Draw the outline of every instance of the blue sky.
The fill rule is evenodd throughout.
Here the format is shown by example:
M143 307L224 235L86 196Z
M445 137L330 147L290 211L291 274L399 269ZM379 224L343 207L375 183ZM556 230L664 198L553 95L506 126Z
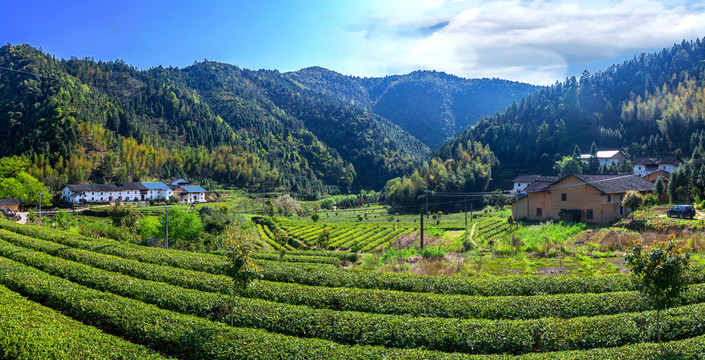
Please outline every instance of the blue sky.
M183 67L204 59L221 61L252 69L274 69L290 71L310 66L322 66L348 75L377 76L406 73L419 69L438 70L464 77L495 77L546 85L588 69L593 72L645 52L653 52L681 41L705 36L705 3L698 1L605 0L541 1L410 0L292 1L253 0L231 1L174 1L66 2L25 0L6 2L0 32L2 43L27 43L59 57L92 57L98 60L121 59L141 69L162 65Z

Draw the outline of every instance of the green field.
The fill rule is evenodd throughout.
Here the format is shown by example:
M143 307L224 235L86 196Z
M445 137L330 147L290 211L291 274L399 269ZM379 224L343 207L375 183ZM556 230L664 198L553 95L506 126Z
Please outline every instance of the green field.
M93 358L110 358L109 353L131 358L170 357L189 359L279 358L314 359L429 358L433 359L564 358L608 358L637 359L652 358L656 352L654 323L655 314L626 275L565 276L434 277L340 268L343 262L354 261L346 252L290 250L283 256L274 252L255 252L256 263L262 270L262 280L234 298L235 310L232 328L228 314L230 279L222 274L224 258L216 254L204 254L154 248L49 229L0 221L0 302L4 315L0 320L0 355L16 358L79 358L90 352ZM692 285L673 307L661 313L665 349L687 359L699 353L705 344L705 329L700 322L705 309L705 273L696 265L690 273ZM339 224L336 248L380 244L399 230L391 226L349 226ZM280 224L306 244L323 225L308 226L284 221ZM485 222L481 243L506 237L503 224ZM39 319L28 329L24 317L14 316L19 310ZM25 341L38 346L17 346ZM91 337L91 343L83 343L82 337Z

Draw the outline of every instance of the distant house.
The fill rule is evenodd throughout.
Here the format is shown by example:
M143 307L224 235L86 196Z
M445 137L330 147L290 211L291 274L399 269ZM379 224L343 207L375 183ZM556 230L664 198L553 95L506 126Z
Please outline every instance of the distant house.
M661 169L659 169L654 171L641 175L641 177L653 183L660 177L664 180L666 186L667 184L670 179L670 173L665 170Z
M149 200L161 198L162 199L169 199L173 194L173 190L169 186L162 182L144 182L140 183L146 188L146 195L145 200Z
M597 223L604 223L616 220L628 214L632 210L623 208L620 204L626 191L635 190L641 192L649 192L653 190L654 184L636 175L597 175L571 174L551 182L534 182L525 189L525 194L514 203L512 208L515 218L541 221L554 220L579 221Z
M62 191L61 195L64 200L72 204L122 201L120 202L143 201L159 198L169 199L172 195L172 191L170 187L163 183L159 182L148 182L144 183L138 182L126 182L121 185L113 184L68 184Z
M171 186L176 187L184 185L189 185L190 183L191 182L182 178L180 178L171 182Z
M122 201L140 201L142 198L141 192L147 189L140 183L124 183L123 185L109 184L68 184L62 191L61 196L65 201L76 204L80 203L105 202Z
M675 155L668 155L670 156L646 157L638 158L634 160L634 174L643 175L659 170L663 170L670 174L678 168L683 162Z
M0 209L4 212L10 211L17 212L19 211L20 200L16 199L0 199Z
M603 166L622 162L626 160L627 158L623 152L619 150L609 150L607 151L598 151L596 156L599 161L600 165ZM592 158L592 154L581 154L579 159L583 162L587 163Z
M212 193L199 186L179 186L173 191L173 195L181 202L186 203L197 203L206 202L206 195Z
M558 179L554 176L529 175L528 175L523 175L516 177L513 181L514 184L513 189L514 192L520 192L526 189L528 186L537 181L544 182L549 181L547 182L552 182Z

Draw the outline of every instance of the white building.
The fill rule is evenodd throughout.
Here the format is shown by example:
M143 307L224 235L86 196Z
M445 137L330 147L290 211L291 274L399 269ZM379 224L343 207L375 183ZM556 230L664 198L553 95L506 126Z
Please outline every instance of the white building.
M206 195L212 193L199 186L179 186L174 190L173 195L178 198L180 202L189 203L197 203L206 202Z
M512 192L521 192L525 190L528 186L535 182L547 182L549 183L557 180L557 177L553 176L529 175L522 175L517 177L513 180L514 184Z
M514 185L512 190L515 192L519 192L523 190L527 187L533 182L541 176L539 175L520 175L513 180Z
M683 162L675 155L671 155L669 156L645 157L636 159L633 163L634 165L634 174L643 176L657 170L663 170L669 173L669 174L676 170Z
M113 184L68 184L62 191L61 196L65 201L76 204L79 203L105 202L121 201L125 202L132 201L139 201L141 198L141 191L147 189L139 183L126 183L121 186Z
M618 163L626 160L626 155L619 150L609 150L607 151L598 151L596 155L597 159L598 159L601 166L609 165ZM583 162L587 163L592 158L592 154L581 154L580 159Z
M169 186L164 183L160 182L143 182L141 183L146 189L146 195L145 200L157 199L158 198L165 199L169 199L173 194L173 190Z

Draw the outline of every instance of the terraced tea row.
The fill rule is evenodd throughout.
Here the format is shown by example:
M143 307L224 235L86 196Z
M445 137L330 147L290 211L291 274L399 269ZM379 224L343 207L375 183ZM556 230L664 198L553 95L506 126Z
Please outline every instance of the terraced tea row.
M107 334L94 327L83 324L47 307L40 305L21 296L0 285L0 308L2 312L0 319L0 358L5 359L25 360L48 359L77 359L86 358L89 353L91 359L114 359L118 358L145 359L170 359L143 346L131 343L118 337Z
M237 299L235 304L237 309L234 320L237 326L254 327L296 336L313 336L338 342L415 348L420 347L448 351L487 353L519 353L614 346L654 339L656 334L642 323L651 324L656 320L653 312L577 318L572 320L542 319L531 321L504 321L415 318L315 310L306 307L276 304L260 300ZM142 281L34 252L28 252L16 247L0 244L0 251L67 277L74 281L156 304L169 310L183 311L211 318L223 318L217 314L227 300L228 296L190 291L158 283ZM705 303L666 310L662 316L665 327L672 330L663 334L667 340L700 335L705 327L700 325L699 317L705 314ZM24 274L43 275L39 271L11 262L11 266L1 266L0 282L13 284L18 269ZM325 325L337 324L335 329ZM540 339L534 336L541 332Z
M235 359L239 358L258 359L362 359L385 358L412 359L424 358L433 359L447 359L464 358L458 354L409 349L399 349L369 346L348 346L317 339L306 339L270 333L262 330L232 327L205 319L158 308L139 301L87 288L27 267L7 259L0 258L0 275L2 283L34 300L48 303L54 308L64 311L74 319L91 322L110 329L124 337L132 339L159 351L186 359Z
M261 260L260 263L265 280L331 287L350 287L436 293L492 296L515 295L531 295L569 293L595 293L628 290L633 286L626 275L610 275L595 277L561 276L552 277L530 276L518 276L502 278L469 278L440 276L436 277L428 277L411 274L388 274L370 271L339 269L327 265L301 264L291 264ZM63 245L79 248L93 250L97 252L150 263L219 274L222 270L223 258L216 255L202 254L143 247L104 239L87 240L75 235L53 230L18 225L17 231L27 233L35 237L49 239ZM694 271L693 276L695 282L701 282L703 275ZM5 222L0 222L0 226L4 226Z
M264 281L242 295L249 297L335 310L347 310L404 315L442 317L507 319L518 318L536 318L546 316L570 317L642 310L648 306L633 293L584 294L524 297L486 297L398 292L393 291L341 288L330 288ZM122 273L142 279L163 282L188 288L212 292L228 293L231 281L225 276L162 266L95 253L85 250L67 248L58 244L26 237L18 234L0 232L0 237L11 243L23 248L32 249L106 270ZM702 286L698 285L682 299L684 304L699 302L705 296ZM13 257L17 249L4 248L6 256ZM609 301L611 295L614 301Z
M321 232L325 229L330 230L330 238L326 246L329 250L337 249L355 251L367 251L384 250L398 237L411 233L418 229L407 226L402 226L398 227L394 224L337 224L332 226L314 225L304 225L293 222L282 221L281 226L287 233L290 236L309 246L316 246Z
M476 227L475 234L473 238L477 243L485 244L489 244L490 241L496 242L504 240L510 236L513 229L511 224L508 223L506 219L503 219L494 217L492 218L488 218L479 222Z

